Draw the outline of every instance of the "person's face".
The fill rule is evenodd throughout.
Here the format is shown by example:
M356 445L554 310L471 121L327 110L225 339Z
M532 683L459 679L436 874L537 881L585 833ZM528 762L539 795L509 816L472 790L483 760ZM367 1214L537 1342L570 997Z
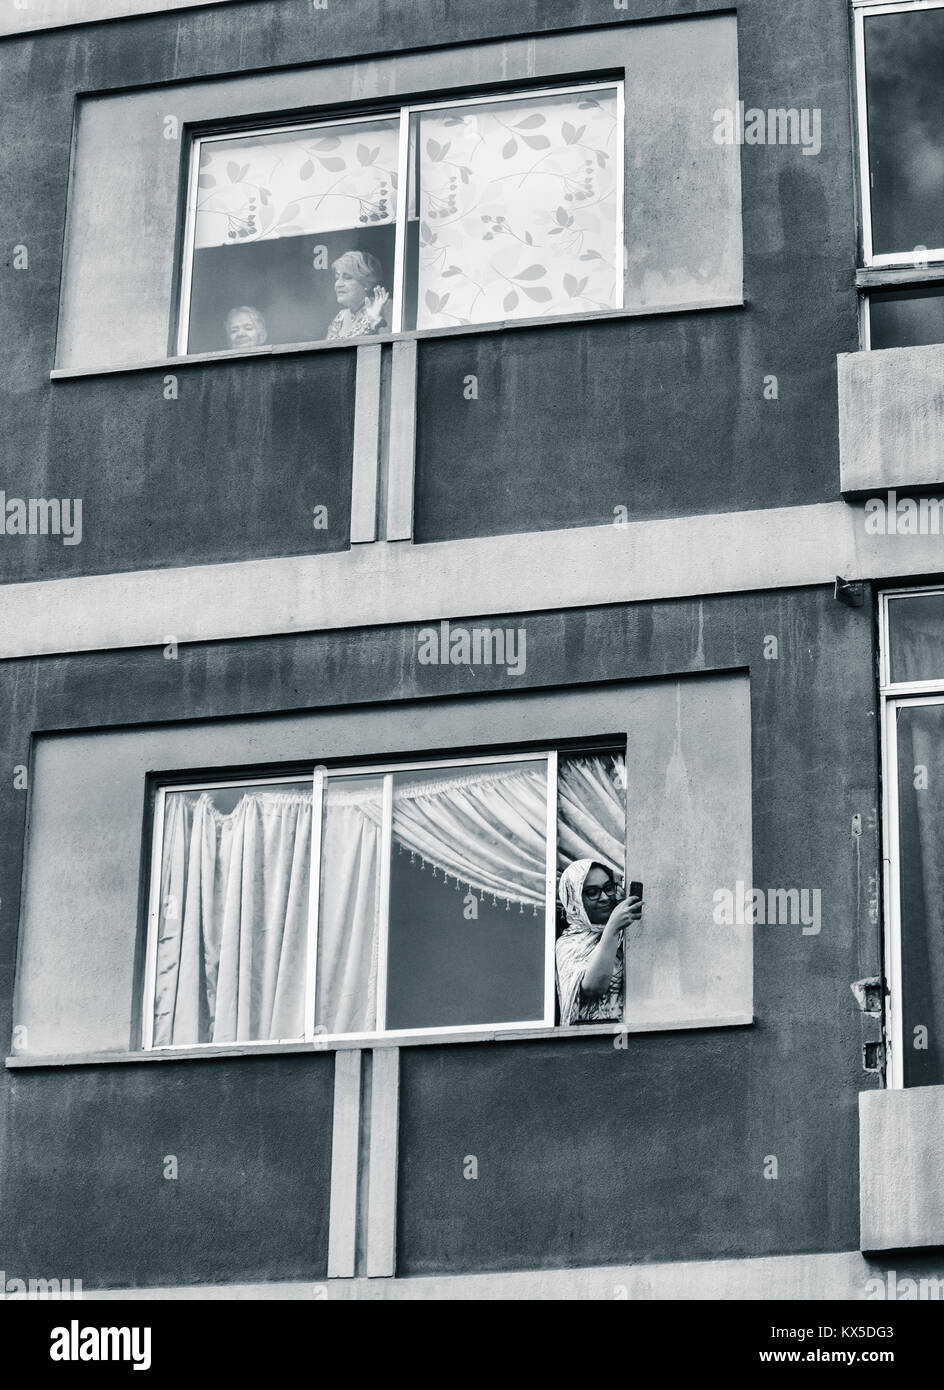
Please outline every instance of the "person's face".
M230 316L227 322L227 335L230 348L244 348L262 345L265 340L265 334L261 325L252 315L245 313L237 313Z
M354 311L361 307L367 295L367 287L364 281L357 277L349 269L339 268L335 273L335 291L337 302L342 306Z
M588 873L583 885L582 900L589 921L594 925L605 925L615 905L618 893L618 888L611 876L606 870L595 865Z

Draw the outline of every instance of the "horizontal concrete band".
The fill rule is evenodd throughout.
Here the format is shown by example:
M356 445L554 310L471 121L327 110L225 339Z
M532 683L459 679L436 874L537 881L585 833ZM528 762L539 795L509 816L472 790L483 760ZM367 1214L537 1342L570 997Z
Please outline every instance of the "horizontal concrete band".
M920 1278L929 1282L925 1297L936 1298L935 1285L944 1273L944 1257L919 1262L909 1259L877 1263L856 1252L834 1253L640 1265L404 1278L334 1279L322 1282L272 1283L87 1291L86 1299L273 1300L351 1299L440 1300L551 1300L574 1299L645 1301L655 1299L766 1300L776 1299L897 1301L921 1297ZM915 1280L916 1288L903 1284L904 1279Z
M624 1035L752 1026L753 1015L745 1013L649 1022L624 1021L583 1025L501 1029L476 1028L432 1029L421 1032L353 1035L300 1042L269 1042L230 1044L207 1044L118 1052L76 1052L65 1054L15 1054L4 1059L7 1069L162 1062L205 1061L218 1058L392 1049L417 1046L448 1046L469 1043L503 1043L557 1039L565 1043L580 1038Z
M851 580L932 574L944 569L944 536L867 536L863 504L837 503L717 514L414 545L408 541L363 544L341 553L112 574L0 586L0 658L219 640L266 635L431 621L831 583L837 574Z

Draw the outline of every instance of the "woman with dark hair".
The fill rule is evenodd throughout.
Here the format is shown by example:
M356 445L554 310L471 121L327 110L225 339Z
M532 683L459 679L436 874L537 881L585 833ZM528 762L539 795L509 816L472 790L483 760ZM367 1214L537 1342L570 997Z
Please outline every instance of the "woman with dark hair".
M562 1025L622 1020L624 1007L624 960L623 931L627 923L641 919L642 902L637 898L620 901L620 888L609 868L590 859L581 859L571 864L561 876L558 895L568 924L556 943L557 981Z

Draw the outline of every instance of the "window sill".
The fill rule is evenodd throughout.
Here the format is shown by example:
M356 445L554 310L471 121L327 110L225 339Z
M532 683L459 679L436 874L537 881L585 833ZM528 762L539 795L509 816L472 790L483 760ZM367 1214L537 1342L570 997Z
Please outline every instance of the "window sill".
M752 1014L736 1014L695 1020L627 1025L619 1023L547 1028L434 1030L381 1036L361 1035L303 1042L273 1042L196 1046L138 1051L35 1055L23 1054L7 1057L5 1064L8 1069L59 1067L124 1063L147 1063L202 1059L304 1054L410 1046L497 1042L541 1041L554 1039L673 1032L750 1026L755 1022Z
M678 304L645 306L641 308L583 313L550 318L546 317L524 318L481 325L461 325L449 328L370 335L357 338L286 345L269 345L244 351L225 350L181 356L170 356L139 362L89 367L66 367L53 369L49 374L52 381L178 368L208 363L286 356L322 351L337 351L375 344L474 336L569 324L642 318L670 314L746 307L743 298L695 301Z
M921 267L909 266L877 266L856 269L856 288L861 289L875 289L935 283L944 281L944 263L936 262Z

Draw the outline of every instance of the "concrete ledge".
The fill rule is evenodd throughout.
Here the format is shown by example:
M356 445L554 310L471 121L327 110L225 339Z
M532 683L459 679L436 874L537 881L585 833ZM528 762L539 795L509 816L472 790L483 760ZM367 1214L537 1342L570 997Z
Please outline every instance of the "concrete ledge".
M860 1144L860 1249L869 1252L944 1247L944 1086L861 1092L859 1098Z
M932 345L838 355L841 492L848 495L944 485L944 345Z
M634 1301L663 1300L816 1300L871 1301L944 1300L944 1260L906 1260L896 1262L895 1269L867 1261L858 1251L709 1261L402 1278L332 1279L322 1281L84 1291L84 1301L161 1299L192 1300L554 1300Z
M415 545L407 541L369 543L338 553L39 581L0 586L0 660L50 654L186 643L476 617L833 583L836 574L848 579L929 574L944 568L942 537L867 536L863 509L839 503L715 514Z
M666 1021L620 1022L562 1027L462 1028L376 1034L325 1036L309 1041L173 1046L134 1051L55 1054L21 1053L6 1057L6 1069L25 1069L181 1061L358 1050L376 1051L411 1046L440 1046L473 1043L503 1043L598 1037L753 1026L754 1018L748 1013Z
M415 545L407 541L365 543L340 553L111 574L0 585L0 659L163 645L173 637L180 644L261 636L437 621L829 584L839 575L849 580L935 576L944 570L944 539L939 535L874 535L867 533L864 506L840 502L595 526Z

